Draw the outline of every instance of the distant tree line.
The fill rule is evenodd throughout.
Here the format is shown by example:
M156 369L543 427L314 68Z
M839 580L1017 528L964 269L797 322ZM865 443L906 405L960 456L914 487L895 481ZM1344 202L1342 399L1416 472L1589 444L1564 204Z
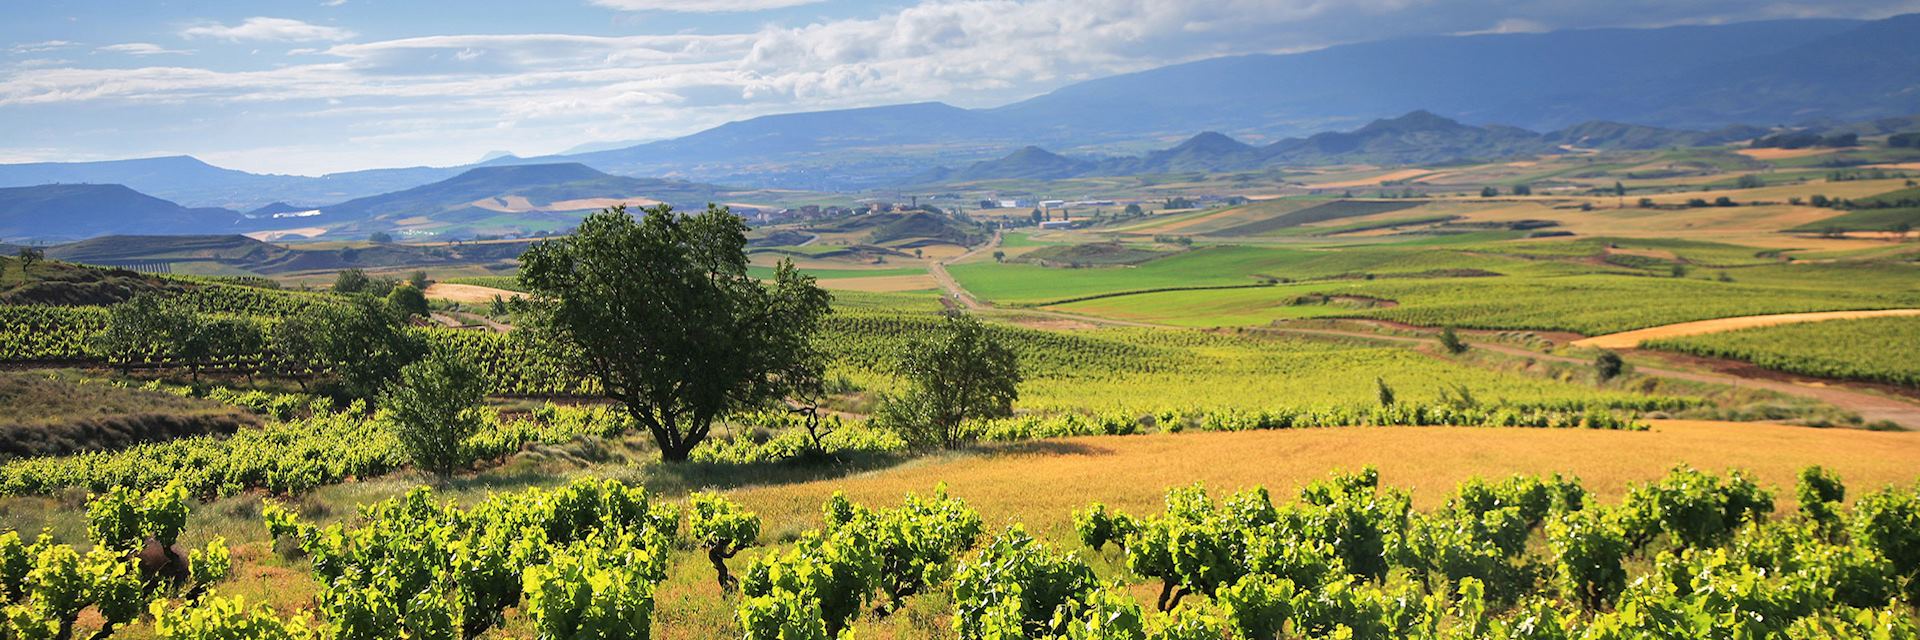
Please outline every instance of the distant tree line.
M1826 136L1804 131L1796 131L1777 134L1757 138L1750 143L1752 148L1800 149L1807 148L1845 148L1859 146L1859 136L1855 133L1844 133Z

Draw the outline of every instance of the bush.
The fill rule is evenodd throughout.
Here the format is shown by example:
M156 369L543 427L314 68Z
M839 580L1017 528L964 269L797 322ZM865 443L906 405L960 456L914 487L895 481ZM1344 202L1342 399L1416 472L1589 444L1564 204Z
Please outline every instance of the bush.
M481 404L487 384L480 369L451 347L435 346L425 358L402 369L398 380L388 388L382 400L398 439L411 460L419 467L444 477L472 463L473 454L466 442L486 424Z

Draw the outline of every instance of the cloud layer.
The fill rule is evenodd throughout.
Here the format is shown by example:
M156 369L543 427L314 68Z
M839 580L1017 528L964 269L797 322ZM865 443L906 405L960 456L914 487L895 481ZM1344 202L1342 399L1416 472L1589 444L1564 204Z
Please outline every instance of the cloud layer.
M264 17L251 17L236 25L227 25L216 23L197 25L181 30L180 35L186 38L209 38L233 41L290 42L341 41L351 39L356 34L345 29L313 24L293 19Z
M229 141L225 156L257 167L289 171L336 169L355 153L392 162L454 163L502 146L524 153L550 152L587 141L665 137L735 119L776 112L933 100L972 106L997 105L1082 79L1224 54L1297 51L1346 42L1412 35L1530 31L1589 26L1649 26L1821 15L1869 18L1920 9L1920 0L1573 0L1545 3L1522 0L1221 0L1203 3L1149 0L926 0L918 4L863 17L764 26L732 32L612 36L563 33L453 34L362 40L351 29L286 18L252 16L237 23L191 22L176 35L210 44L280 47L243 60L228 56L218 66L159 43L137 42L100 47L99 51L165 59L165 64L78 66L44 59L46 53L76 45L63 41L22 43L5 50L12 64L0 67L0 117L71 105L106 111L160 107L191 113L224 114L230 119L161 123L179 129L238 130L231 118L258 118L261 130L304 139ZM728 12L810 5L818 0L589 0L593 5L629 11ZM0 149L50 146L1 134ZM137 144L145 124L131 124L119 139Z

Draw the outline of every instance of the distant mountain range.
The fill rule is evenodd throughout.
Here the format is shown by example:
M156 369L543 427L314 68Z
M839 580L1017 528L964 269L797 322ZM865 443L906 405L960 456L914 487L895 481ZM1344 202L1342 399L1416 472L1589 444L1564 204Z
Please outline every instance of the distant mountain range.
M1685 131L1609 122L1589 122L1546 134L1505 126L1475 127L1422 110L1396 118L1376 121L1354 131L1323 133L1304 138L1288 138L1263 146L1250 145L1217 132L1202 132L1174 147L1134 157L1110 158L1072 158L1031 145L999 159L977 162L960 169L936 168L909 181L919 183L961 182L1010 179L1055 179L1090 176L1242 171L1274 166L1298 166L1341 163L1426 164L1556 153L1568 148L1613 150L1718 145L1750 139L1768 132L1763 128L1736 126L1709 132Z
M408 229L454 237L469 236L481 231L500 233L569 226L581 213L621 203L640 205L661 201L686 209L720 201L721 186L683 181L613 176L577 163L475 167L443 180L402 190L315 207L276 202L242 213L227 208L190 208L116 184L54 184L0 189L0 238L78 239L108 234L190 234L295 231L299 236L323 232L361 237L372 231Z

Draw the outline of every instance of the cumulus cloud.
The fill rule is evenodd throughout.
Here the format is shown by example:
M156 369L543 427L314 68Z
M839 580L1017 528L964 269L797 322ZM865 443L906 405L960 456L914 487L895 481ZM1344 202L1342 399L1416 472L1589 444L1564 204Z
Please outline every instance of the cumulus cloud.
M186 28L179 33L185 38L208 38L235 41L283 41L287 42L342 41L354 37L354 33L345 29L309 23L293 19L264 17L251 17L236 25L216 23L202 24Z
M608 8L629 11L658 11L694 13L750 12L814 4L825 0L590 0L591 4Z
M138 56L169 55L185 55L194 53L190 50L183 50L169 49L156 44L143 42L132 42L98 47L95 51L111 53L119 53Z

